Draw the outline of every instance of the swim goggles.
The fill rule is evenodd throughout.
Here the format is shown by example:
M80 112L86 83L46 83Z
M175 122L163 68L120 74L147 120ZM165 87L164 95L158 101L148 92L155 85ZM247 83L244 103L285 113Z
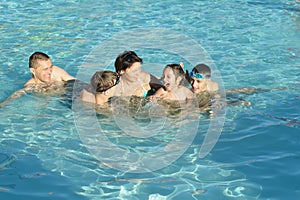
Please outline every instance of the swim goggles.
M189 73L190 78L191 77L194 77L198 79L202 79L206 77L204 75L200 73L196 73L192 71Z
M118 75L116 80L114 84L111 86L107 88L99 90L96 91L98 92L102 92L106 91L111 88L115 86L120 82L120 77L122 76Z

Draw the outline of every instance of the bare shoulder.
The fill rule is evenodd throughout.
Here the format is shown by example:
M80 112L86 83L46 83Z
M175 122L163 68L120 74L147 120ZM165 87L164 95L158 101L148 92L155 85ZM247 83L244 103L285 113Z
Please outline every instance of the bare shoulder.
M188 88L183 86L181 89L182 91L188 99L194 98L194 93Z
M150 74L146 72L142 71L141 75L142 79L141 77L143 83L149 83L151 79L150 78Z
M52 73L57 74L62 74L67 73L65 70L60 67L56 66L53 66L53 70Z
M81 100L86 102L95 103L96 103L95 99L95 95L91 93L84 89L81 91Z
M193 94L193 92L188 88L184 86L181 86L180 89L182 92L189 94L189 93Z
M52 75L54 79L62 81L74 80L76 78L74 77L69 74L63 69L57 66L53 66L53 68Z
M29 85L35 84L35 82L33 78L30 78L24 85L25 88L31 86Z
M209 81L208 87L210 92L215 92L219 90L219 88L218 83L213 81Z

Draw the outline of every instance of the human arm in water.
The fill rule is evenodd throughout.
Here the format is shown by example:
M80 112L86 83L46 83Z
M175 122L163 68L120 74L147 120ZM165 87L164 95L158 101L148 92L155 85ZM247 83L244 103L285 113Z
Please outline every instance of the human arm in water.
M0 104L0 108L1 108L5 106L10 102L14 100L19 98L27 93L27 91L29 91L32 89L29 87L29 86L22 89L16 91L7 98L2 102Z

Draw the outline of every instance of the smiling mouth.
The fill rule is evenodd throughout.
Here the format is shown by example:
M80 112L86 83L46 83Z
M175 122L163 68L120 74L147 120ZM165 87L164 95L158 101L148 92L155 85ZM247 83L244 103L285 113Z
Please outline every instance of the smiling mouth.
M169 87L170 85L170 83L165 83L164 85L165 87Z

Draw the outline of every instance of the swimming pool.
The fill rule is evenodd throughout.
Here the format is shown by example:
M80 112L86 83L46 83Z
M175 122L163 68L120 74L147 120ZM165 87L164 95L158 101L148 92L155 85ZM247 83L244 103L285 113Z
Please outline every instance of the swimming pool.
M90 66L87 74L83 69L89 58L97 47L107 47L109 51L98 56L97 64L112 68L112 59L120 46L113 46L108 47L103 44L121 36L126 40L126 33L138 30L167 30L165 40L182 34L187 37L181 43L190 39L201 45L210 56L219 72L225 88L250 87L269 89L269 91L252 94L237 94L236 98L244 99L251 102L252 106L227 106L225 121L221 135L216 145L206 157L199 159L200 146L203 141L203 134L211 123L209 118L201 118L195 138L183 155L169 165L155 171L140 173L129 173L103 164L87 149L78 133L74 112L61 96L26 95L1 108L0 123L1 130L0 153L0 199L152 199L251 199L296 199L300 197L299 145L300 111L299 105L300 27L299 3L286 0L246 1L242 0L202 1L192 1L188 2L171 0L160 2L150 2L134 1L130 3L123 1L105 3L90 1L35 1L29 2L21 0L17 2L2 1L0 6L1 12L0 36L1 47L0 96L2 101L14 91L22 87L25 81L31 77L28 68L28 56L35 51L43 51L49 54L55 64L62 67L74 76L78 76L86 82L93 70ZM156 46L147 48L140 46L133 46L144 61L144 69L159 76L164 64L189 59L185 56L193 53L193 49L182 54L169 52ZM144 147L140 151L156 151L147 147L148 143L142 143ZM105 126L106 130L117 130L119 126ZM131 140L122 140L124 146L132 144ZM102 123L110 123L110 118L103 117ZM190 70L193 64L186 63L186 67ZM114 142L120 142L122 138L115 137ZM271 90L275 88L286 88L283 90ZM132 43L128 40L128 45L138 45ZM178 49L176 43L172 48Z

